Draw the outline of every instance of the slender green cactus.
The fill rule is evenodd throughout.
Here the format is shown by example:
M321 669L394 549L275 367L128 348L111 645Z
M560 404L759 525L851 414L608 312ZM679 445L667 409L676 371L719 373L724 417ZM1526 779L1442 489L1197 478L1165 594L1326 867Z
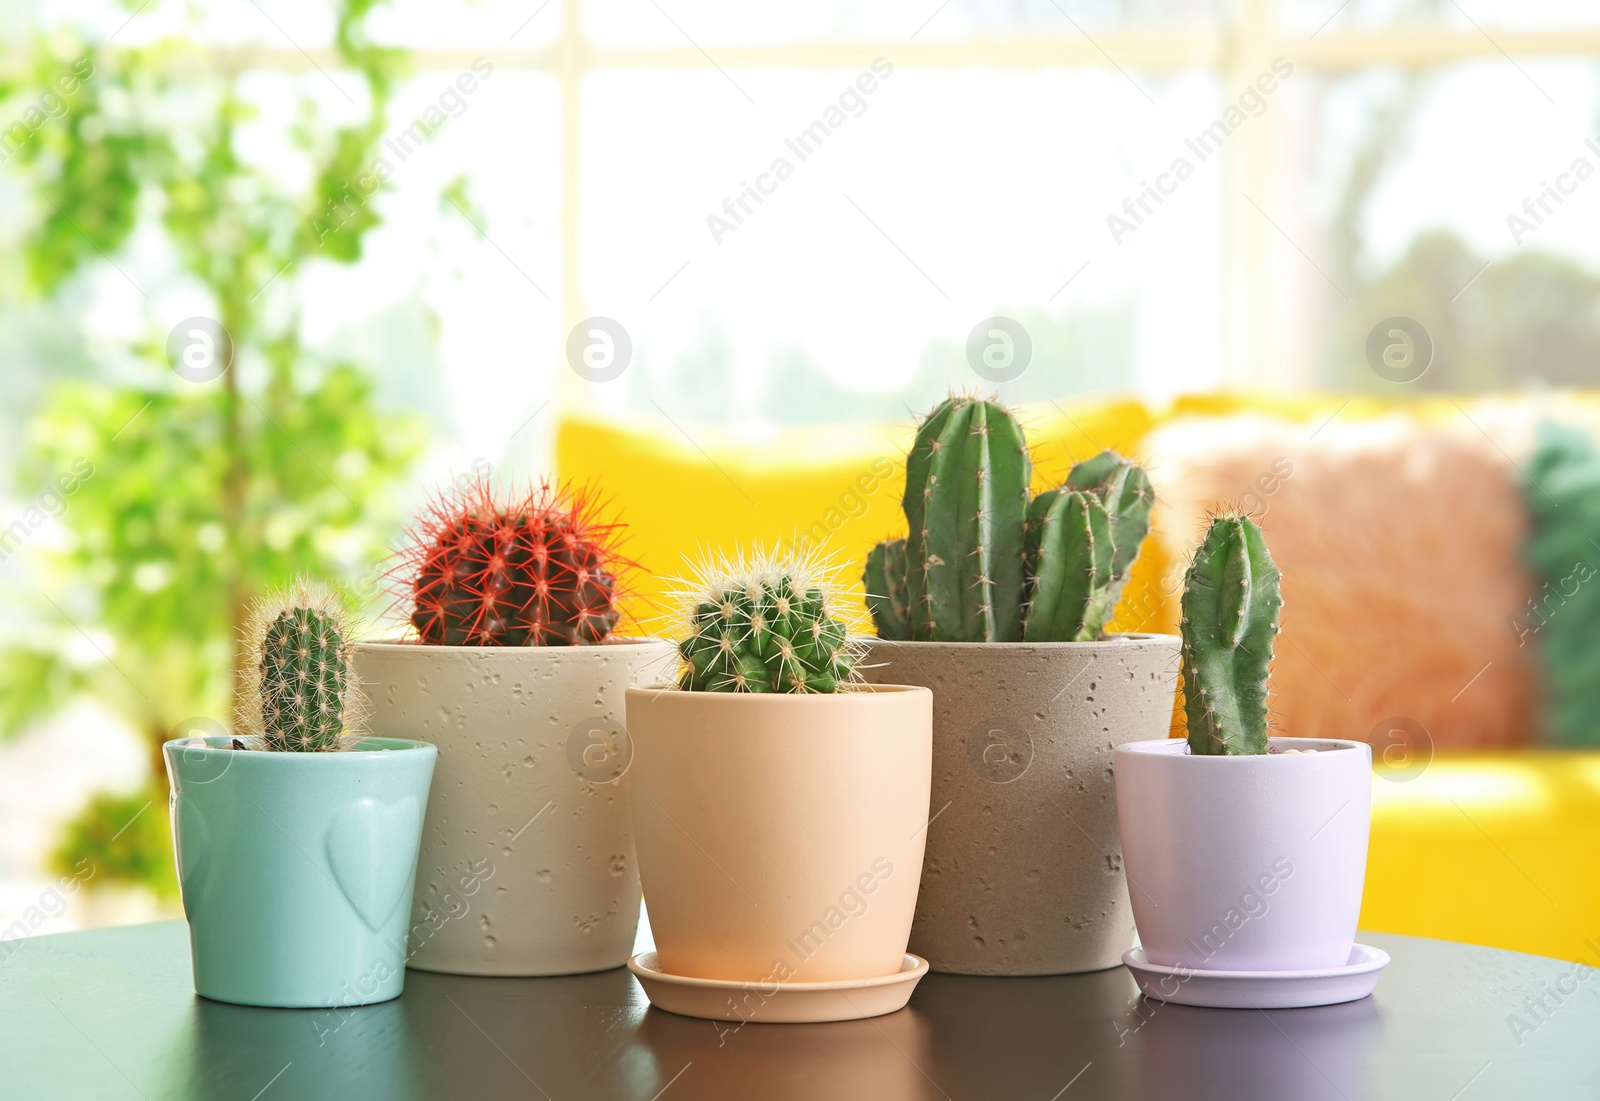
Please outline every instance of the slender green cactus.
M1149 527L1154 497L1144 470L1109 450L1073 467L1065 486L1028 501L1031 464L1023 434L1015 418L998 403L952 396L922 422L908 458L904 509L910 531L906 539L881 542L869 553L864 576L868 604L881 639L927 641L1086 641L1101 637Z
M864 580L867 603L877 625L880 636L886 638L909 639L911 630L907 571L906 539L878 543L868 555Z
M1064 488L1041 493L1031 503L1026 532L1025 561L1030 585L1024 632L1025 641L1091 641L1098 638L1115 604L1110 592L1114 569L1114 547L1110 517L1104 503L1090 493Z
M1022 638L1023 536L1032 466L1020 425L1002 405L969 397L952 397L940 405L921 425L907 460L907 480L902 506L910 526L906 546L911 638L929 641L1017 641Z
M831 611L839 602L829 569L813 557L781 557L761 552L700 564L698 576L680 596L688 607L689 631L679 644L680 662L679 686L685 690L730 692L831 693L853 680L857 648L844 622Z
M353 642L348 611L338 595L324 586L302 579L256 603L245 630L247 654L237 715L242 731L259 738L266 750L308 752L336 750L348 744L360 723L363 699L351 669Z
M1190 753L1205 755L1247 755L1268 752L1267 698L1269 669L1281 610L1280 576L1257 525L1240 514L1215 516L1187 572L1182 600L1182 635L1181 668Z

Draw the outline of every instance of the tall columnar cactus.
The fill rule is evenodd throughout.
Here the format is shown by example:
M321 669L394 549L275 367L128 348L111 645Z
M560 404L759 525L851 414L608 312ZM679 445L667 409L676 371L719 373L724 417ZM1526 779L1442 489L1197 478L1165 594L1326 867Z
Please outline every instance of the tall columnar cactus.
M944 402L920 427L908 457L903 507L910 528L906 543L909 618L912 639L944 641L1016 641L1022 639L1023 544L1032 466L1021 427L1003 405L973 398L953 397Z
M687 632L680 642L680 687L687 690L729 692L830 693L851 680L858 649L844 621L833 613L840 602L829 569L813 557L784 557L760 552L731 559L702 562L680 597L686 608Z
M519 494L499 495L484 478L462 491L432 500L414 524L398 567L393 572L402 601L410 604L410 620L422 642L432 645L475 646L574 645L603 642L619 621L618 575L633 565L619 556L616 547L620 524L599 520L595 503L580 491L557 490L546 484Z
M307 752L339 750L358 734L364 715L364 697L351 670L353 643L350 617L342 599L327 587L303 578L257 602L251 612L245 632L246 658L236 717L242 733L259 738L266 750Z
M952 396L922 422L907 460L907 480L903 505L910 532L906 538L879 543L869 555L863 581L880 638L925 641L1082 641L1099 638L1110 618L1148 527L1154 499L1146 472L1110 450L1073 467L1065 486L1028 499L1032 467L1022 430L1013 416L998 403Z
M1266 754L1268 747L1267 698L1269 669L1281 611L1280 576L1257 525L1240 514L1225 514L1214 518L1187 572L1182 600L1182 635L1181 668L1190 753L1206 755Z

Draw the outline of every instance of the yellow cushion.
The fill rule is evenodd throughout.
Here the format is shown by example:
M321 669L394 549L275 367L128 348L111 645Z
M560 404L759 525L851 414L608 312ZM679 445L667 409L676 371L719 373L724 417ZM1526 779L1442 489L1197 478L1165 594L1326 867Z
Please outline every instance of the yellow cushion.
M1417 777L1403 783L1375 777L1371 841L1361 925L1366 929L1457 940L1595 964L1600 961L1600 849L1600 751L1516 750L1489 754L1438 757Z

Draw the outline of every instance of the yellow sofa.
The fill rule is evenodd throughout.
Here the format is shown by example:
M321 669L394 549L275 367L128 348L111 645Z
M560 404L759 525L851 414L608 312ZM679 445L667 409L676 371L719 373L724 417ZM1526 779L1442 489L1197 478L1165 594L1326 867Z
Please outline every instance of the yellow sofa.
M1380 772L1374 783L1373 826L1362 927L1464 941L1600 964L1600 757L1600 753L1516 750L1482 754L1439 754L1420 772ZM757 433L567 416L557 432L557 469L564 480L596 483L628 524L627 553L647 570L627 608L646 631L672 610L670 577L685 572L685 555L754 542L815 541L834 553L859 598L859 564L877 540L903 533L901 456L911 440L912 426L855 426ZM1183 398L1157 413L1134 401L1079 402L1031 408L1022 414L1035 454L1036 489L1060 483L1071 463L1107 447L1138 455L1142 438L1158 424L1182 414L1223 415L1251 409L1309 422L1337 414L1342 421L1377 416L1394 406L1366 399L1214 396ZM1137 564L1122 606L1144 608L1138 623L1146 629L1176 629L1176 610L1154 585L1170 565L1153 539ZM1447 399L1408 402L1406 409L1423 421L1461 414Z

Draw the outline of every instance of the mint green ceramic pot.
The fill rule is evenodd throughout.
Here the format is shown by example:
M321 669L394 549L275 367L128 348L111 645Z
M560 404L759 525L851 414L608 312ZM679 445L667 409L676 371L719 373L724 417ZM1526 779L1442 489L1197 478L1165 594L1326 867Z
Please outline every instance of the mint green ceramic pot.
M189 923L196 992L214 1000L263 1007L345 1007L386 1001L401 994L406 960L407 925L424 814L437 751L425 742L369 737L347 752L309 753L232 750L226 737L190 737L168 741L163 748L171 789L171 815L183 905Z

